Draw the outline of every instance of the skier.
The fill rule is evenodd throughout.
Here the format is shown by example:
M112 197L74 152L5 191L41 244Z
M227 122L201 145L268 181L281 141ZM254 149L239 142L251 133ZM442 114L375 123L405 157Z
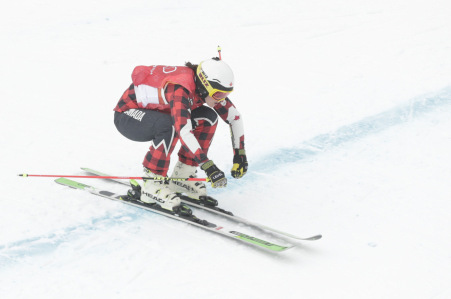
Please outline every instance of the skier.
M213 188L224 187L228 184L225 175L207 156L208 150L216 130L218 114L230 127L234 157L231 175L235 178L240 178L246 174L248 166L244 144L243 122L240 114L228 97L234 87L234 77L231 68L219 58L212 58L195 65L188 62L183 66L165 66L161 65L145 66L137 66L132 73L132 84L123 94L115 108L114 122L117 129L122 135L131 140L141 142L150 142L150 147L143 161L144 172L147 177L167 177L171 154L177 142L181 140L181 147L178 153L178 160L170 178L195 178L198 165L205 172ZM159 203L162 208L173 211L179 211L181 201L178 192L200 201L206 199L206 187L203 182L181 181L145 180L141 189L140 200L147 203Z

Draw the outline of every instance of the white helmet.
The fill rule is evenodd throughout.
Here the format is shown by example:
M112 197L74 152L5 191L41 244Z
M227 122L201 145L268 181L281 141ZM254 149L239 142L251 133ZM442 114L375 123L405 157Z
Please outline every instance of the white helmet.
M203 61L198 65L196 73L197 77L199 93L204 98L209 95L213 98L218 101L224 100L233 90L234 84L234 76L232 71L230 67L223 61L218 58L214 58L207 60Z

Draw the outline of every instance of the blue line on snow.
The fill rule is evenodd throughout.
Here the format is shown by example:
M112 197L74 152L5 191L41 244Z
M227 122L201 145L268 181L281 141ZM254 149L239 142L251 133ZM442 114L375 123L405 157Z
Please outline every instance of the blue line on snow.
M88 223L64 228L56 232L21 240L3 245L0 246L0 268L3 268L8 265L31 256L47 253L53 250L62 244L69 241L74 238L79 237L93 231L100 229L104 227L109 228L120 223L129 222L138 219L142 214L137 212L134 208L122 210L120 214L112 215L107 215L93 219Z
M284 165L297 162L311 158L323 152L332 150L347 143L357 141L368 136L375 134L400 124L408 122L434 112L443 107L449 108L451 104L451 85L430 96L424 96L413 99L402 105L376 115L368 117L355 123L339 128L335 131L317 136L309 140L303 142L298 146L287 148L282 148L276 149L256 162L250 165L250 170L244 179L238 180L230 179L233 184L229 184L227 190L241 188L245 184L255 179L259 178L258 173L274 172L274 166L280 167ZM222 193L226 190L222 189L212 190L211 194L218 194Z
M258 178L257 174L274 170L274 165L280 166L308 159L325 151L331 150L347 143L355 141L395 126L423 116L451 104L451 85L432 96L425 96L414 99L403 105L387 111L364 119L358 122L340 128L333 132L320 135L306 141L295 147L277 149L250 166L250 172L246 175L245 179L233 181L227 190L239 188L250 181ZM0 268L23 258L49 252L55 249L60 245L90 231L97 230L96 224L102 224L107 227L123 222L124 217L131 218L131 221L139 219L144 214L137 209L131 208L122 214L114 216L107 215L99 218L93 219L90 223L66 228L60 233L55 233L22 240L0 246ZM212 190L211 194L220 194L226 190Z

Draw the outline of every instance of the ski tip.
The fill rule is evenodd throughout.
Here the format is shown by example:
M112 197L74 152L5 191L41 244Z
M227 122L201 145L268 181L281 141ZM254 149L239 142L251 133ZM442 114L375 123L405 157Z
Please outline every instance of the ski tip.
M320 234L307 238L303 239L305 240L312 241L321 239L322 237L322 235Z

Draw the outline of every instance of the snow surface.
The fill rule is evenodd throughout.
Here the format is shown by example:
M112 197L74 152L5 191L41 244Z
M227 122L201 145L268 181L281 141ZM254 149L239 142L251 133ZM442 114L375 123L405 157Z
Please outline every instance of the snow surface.
M0 5L2 110L1 123L0 298L446 298L451 298L451 186L451 6L447 0L387 1L351 0L331 1L177 1L173 0L87 1L3 1ZM52 179L16 177L17 173L82 174L79 167L89 167L120 175L141 175L141 163L148 144L128 141L117 132L112 122L113 108L130 81L133 66L157 64L180 65L187 61L198 62L216 55L216 45L222 45L224 60L230 64L236 74L236 89L231 97L244 117L250 173L241 180L230 179L228 189L210 191L224 207L241 216L299 235L322 233L324 239L313 242L294 242L298 247L276 255L142 210L54 184ZM231 169L232 155L227 125L220 125L209 156L224 170ZM195 211L200 216L277 242L278 238L201 211ZM122 186L100 180L83 181L123 193Z

